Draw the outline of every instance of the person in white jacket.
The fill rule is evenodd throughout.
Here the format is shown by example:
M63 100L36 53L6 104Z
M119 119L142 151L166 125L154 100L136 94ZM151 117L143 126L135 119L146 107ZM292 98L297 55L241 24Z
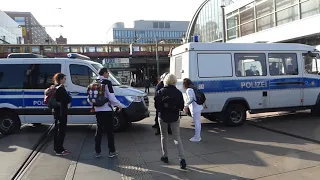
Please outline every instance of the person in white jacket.
M189 110L195 125L195 135L189 140L192 142L197 142L201 141L201 119L200 121L201 115L201 111L203 110L203 106L196 103L196 96L194 90L193 91L194 85L190 79L186 78L183 81L183 86L186 91L187 98L186 99L184 111L185 111L187 114Z

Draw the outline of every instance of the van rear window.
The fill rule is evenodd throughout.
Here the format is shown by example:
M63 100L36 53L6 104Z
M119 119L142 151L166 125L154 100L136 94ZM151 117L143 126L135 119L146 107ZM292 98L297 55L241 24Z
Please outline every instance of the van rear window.
M179 56L175 58L175 68L174 75L175 75L177 79L181 79L182 77L181 68L182 70L182 56Z

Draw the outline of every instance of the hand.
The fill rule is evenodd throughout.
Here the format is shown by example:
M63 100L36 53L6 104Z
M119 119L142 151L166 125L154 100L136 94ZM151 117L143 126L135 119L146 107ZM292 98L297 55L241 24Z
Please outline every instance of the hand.
M187 112L189 111L188 107L184 107L184 112L188 113Z
M117 112L120 112L122 109L122 107L117 107Z

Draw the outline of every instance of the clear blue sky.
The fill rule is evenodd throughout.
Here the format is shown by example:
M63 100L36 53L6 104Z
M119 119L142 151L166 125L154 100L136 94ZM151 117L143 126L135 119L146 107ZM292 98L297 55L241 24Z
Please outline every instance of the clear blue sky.
M195 12L203 1L204 0L86 0L34 0L8 0L1 4L1 11L20 11L31 12L42 25L63 25L63 28L52 27L47 29L52 38L56 38L61 34L68 39L68 43L76 44L77 43L100 43L106 40L106 32L111 25L116 22L125 22L126 27L133 27L133 20L183 20L190 21Z

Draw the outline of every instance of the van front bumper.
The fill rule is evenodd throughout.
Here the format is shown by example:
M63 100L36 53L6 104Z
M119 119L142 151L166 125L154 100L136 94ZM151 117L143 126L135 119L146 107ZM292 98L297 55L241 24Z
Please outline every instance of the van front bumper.
M127 119L128 119L129 122L135 122L140 121L148 117L150 117L150 112L143 102L132 102L127 108L123 109Z

